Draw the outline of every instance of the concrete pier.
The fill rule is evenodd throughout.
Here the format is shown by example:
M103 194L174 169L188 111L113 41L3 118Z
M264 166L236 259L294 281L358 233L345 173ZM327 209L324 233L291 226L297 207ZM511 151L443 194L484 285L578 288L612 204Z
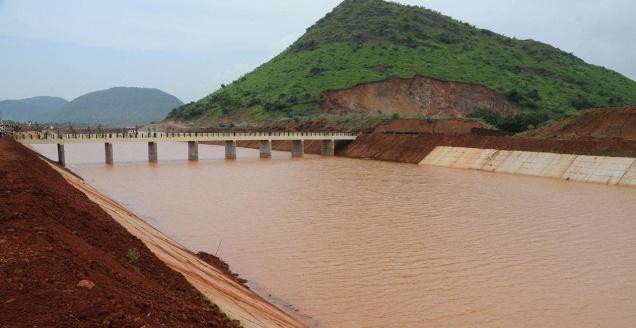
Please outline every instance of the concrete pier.
M63 167L65 167L65 155L64 144L57 144L58 160L58 164L62 166Z
M236 141L234 140L227 140L225 146L225 159L230 160L234 160L237 158L236 153Z
M268 159L272 157L272 144L271 140L261 140L260 143L260 158L264 159Z
M292 143L292 147L291 151L292 153L292 157L303 157L304 155L304 140L293 140Z
M113 156L113 144L111 143L105 143L105 163L111 165L114 163Z
M334 140L322 140L321 143L321 155L326 156L334 156Z
M155 142L148 142L148 161L153 163L158 161L158 156L157 143Z
M188 144L188 160L191 161L198 161L199 158L198 153L198 142L196 141L189 141Z

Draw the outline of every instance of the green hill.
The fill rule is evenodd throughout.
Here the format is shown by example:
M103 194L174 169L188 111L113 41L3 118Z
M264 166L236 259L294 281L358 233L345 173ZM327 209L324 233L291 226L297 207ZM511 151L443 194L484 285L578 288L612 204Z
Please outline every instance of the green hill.
M346 88L365 82L378 81L393 77L413 77L418 74L443 80L480 84L505 95L528 115L546 120L580 108L614 106L636 104L636 82L605 68L588 64L576 57L544 43L530 40L517 40L478 28L424 8L376 0L346 0L314 25L298 40L278 56L237 80L200 100L175 109L169 114L168 119L195 121L199 125L211 125L230 120L259 122L282 117L305 117L319 114L323 91Z
M73 100L50 119L57 122L101 124L112 125L131 125L148 123L152 121L160 121L173 109L184 104L179 99L158 89L126 87L117 87L109 89L93 92L84 95Z

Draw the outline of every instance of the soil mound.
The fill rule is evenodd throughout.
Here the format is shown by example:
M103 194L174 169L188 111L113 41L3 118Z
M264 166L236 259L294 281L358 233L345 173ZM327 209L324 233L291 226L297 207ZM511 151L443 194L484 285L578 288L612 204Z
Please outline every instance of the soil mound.
M12 140L0 139L0 305L0 327L161 327L237 327L216 306L211 304L180 275L166 266L138 239L132 236L97 205L68 183L32 151Z
M618 138L629 140L636 141L636 107L624 107L622 108L598 108L579 111L569 116L564 117L542 128L525 133L524 135L541 138L570 139L593 138Z

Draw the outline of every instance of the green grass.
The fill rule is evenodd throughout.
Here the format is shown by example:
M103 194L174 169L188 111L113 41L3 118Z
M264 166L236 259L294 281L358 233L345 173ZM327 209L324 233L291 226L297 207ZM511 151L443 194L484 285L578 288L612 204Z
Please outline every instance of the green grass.
M542 43L530 40L517 40L474 27L421 7L407 6L376 0L346 0L314 25L298 40L281 54L239 79L197 102L185 105L171 112L168 118L198 121L205 124L228 120L246 120L258 122L284 117L313 116L318 114L323 91L346 88L362 83L381 80L391 77L412 77L418 74L444 80L481 84L506 95L527 113L539 113L543 116L553 118L580 108L636 104L636 83L613 71L586 63L574 56Z

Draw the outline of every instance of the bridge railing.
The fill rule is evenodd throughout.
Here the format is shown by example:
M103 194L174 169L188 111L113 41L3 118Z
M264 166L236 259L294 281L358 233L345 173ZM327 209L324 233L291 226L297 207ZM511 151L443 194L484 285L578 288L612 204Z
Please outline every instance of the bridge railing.
M11 134L15 140L62 140L67 139L78 140L87 139L85 140L96 139L105 140L156 139L177 139L200 138L213 138L254 137L323 137L327 138L334 137L354 137L358 134L347 132L300 132L279 131L275 132L213 132L209 133L205 132L152 132L130 133L98 133L84 134L68 133L60 134L44 132L20 132Z

